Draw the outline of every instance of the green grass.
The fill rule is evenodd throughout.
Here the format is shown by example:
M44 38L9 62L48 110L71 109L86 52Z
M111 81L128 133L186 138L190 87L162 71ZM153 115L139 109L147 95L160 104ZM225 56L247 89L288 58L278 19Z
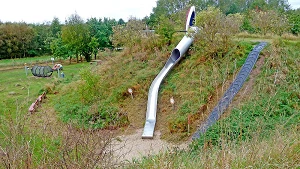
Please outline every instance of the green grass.
M65 79L58 79L55 71L51 78L36 78L30 74L26 77L23 68L0 72L0 121L0 139L5 141L0 142L1 148L10 148L11 152L23 152L17 159L16 168L24 168L31 153L34 167L42 166L46 167L61 166L67 161L69 167L83 168L84 161L90 157L89 151L96 149L90 144L84 144L87 140L81 134L91 135L90 130L105 128L121 128L129 123L132 129L140 128L144 126L147 103L147 96L150 84L163 66L169 55L168 51L129 53L112 53L101 57L103 63L97 66L86 63L64 65ZM233 108L231 112L211 127L201 139L194 141L189 150L172 150L138 160L134 160L126 167L131 168L224 168L228 166L232 168L244 168L252 166L256 168L294 168L299 167L299 123L300 119L299 54L300 43L273 39L269 47L265 48L262 53L265 57L265 62L249 95ZM234 46L225 57L217 58L207 58L199 51L194 51L180 62L165 79L159 93L156 129L161 131L163 139L170 141L180 141L188 139L190 135L196 128L197 120L203 120L206 112L212 109L214 104L226 89L244 62L247 55L257 42L240 41ZM28 107L44 89L48 92L49 99L43 105L51 111L53 117L63 126L76 130L74 133L62 128L56 128L55 136L33 127L28 118L35 116L28 116ZM187 128L187 116L193 116L190 133ZM174 110L170 104L169 99L173 96L176 104ZM35 117L37 124L44 121L37 119L43 115L39 112ZM128 88L133 88L133 99L128 92ZM200 110L202 106L207 106L207 110ZM70 155L67 159L62 159L65 154ZM101 139L105 134L94 138Z
M64 69L63 71L65 75L65 79L57 79L57 72L53 72L52 76L50 78L46 78L34 77L29 70L27 77L24 70L25 69L17 69L1 71L0 76L1 81L0 82L0 97L3 98L0 104L0 112L7 113L11 113L15 112L17 107L16 104L21 104L21 108L22 112L26 110L26 106L28 108L31 103L35 101L35 100L44 88L46 84L50 84L60 82L67 83L71 81L76 76L78 76L79 69L89 64L87 63L82 63L80 64L64 65Z
M240 68L243 64L246 58L248 53L252 50L252 48L255 43L243 42L238 42L225 57L221 58L214 59L208 58L205 62L201 63L198 58L201 57L201 52L193 54L193 55L187 58L174 69L166 79L166 83L162 85L162 95L166 95L169 93L175 96L177 100L180 95L180 99L177 103L177 110L176 114L169 115L169 119L168 123L173 132L181 131L182 133L188 133L187 120L188 115L192 115L195 119L199 118L199 107L206 105L210 102L210 97L220 97L219 88L223 86L227 80L231 80L231 78ZM178 121L179 122L184 125L177 125ZM223 90L225 90L224 86Z
M81 79L62 90L62 94L59 98L56 104L56 109L60 114L61 119L65 122L72 123L78 127L93 128L121 127L127 124L126 120L127 116L133 125L143 126L143 120L136 122L136 118L145 117L145 110L147 102L147 95L151 82L161 69L168 57L168 52L159 54L143 52L140 53L128 54L125 50L123 55L118 55L107 58L107 60L103 65L86 70L81 72ZM158 115L163 114L159 118L164 120L158 124L162 130L163 138L172 141L180 141L187 138L188 134L187 119L188 115L198 116L198 108L209 103L209 97L213 95L218 88L223 85L224 81L235 74L242 65L251 49L257 43L241 42L235 45L228 55L222 58L216 59L209 58L204 62L199 61L200 53L194 52L191 56L187 56L166 78L161 86L159 102L159 108ZM169 106L169 97L174 96L176 103L176 108L173 112ZM128 92L128 88L133 88L134 92L134 99L132 100ZM144 107L138 110L132 105L140 104ZM164 111L168 111L165 113L160 113ZM177 137L181 135L184 137ZM119 115L123 116L122 119Z
M202 147L208 140L215 145L219 144L219 141L225 140L238 141L249 139L259 130L262 131L258 134L262 138L267 137L275 130L277 126L282 126L285 128L291 128L295 126L300 119L300 89L299 82L300 78L299 68L296 64L300 62L299 55L299 51L293 49L298 48L299 44L289 43L281 41L274 41L271 47L266 48L264 54L268 56L262 69L260 74L256 80L254 88L250 97L247 103L233 110L230 114L230 116L218 122L212 127L209 130L198 142Z
M255 80L255 83L249 96L233 109L230 114L220 120L215 124L203 135L199 139L194 141L189 150L172 150L138 160L134 160L127 168L246 168L250 167L259 168L299 168L300 164L299 158L300 152L299 132L300 110L300 90L299 79L300 75L299 66L299 41L297 43L275 39L270 46L262 51L266 58L263 66L261 72Z
M59 152L59 146L61 145L55 143L60 141L62 139L46 134L38 128L34 127L36 122L32 122L30 118L34 118L35 115L30 115L28 111L29 106L33 103L42 92L46 90L51 91L46 94L51 98L51 92L58 91L63 86L79 78L78 72L82 67L90 66L89 63L80 63L78 64L64 65L65 79L57 78L57 72L53 73L52 77L48 78L35 77L29 72L27 77L23 68L13 69L0 71L0 128L0 146L1 150L6 150L10 155L14 155L15 160L11 159L11 165L20 168L24 168L25 166L27 155L30 155L32 159L32 165L36 167L41 163L41 160L51 159L55 159L56 154ZM0 61L1 64L5 66L9 66L11 62L4 62ZM46 107L49 100L48 99L41 105ZM20 62L28 62L25 58L24 60L20 60ZM40 114L40 109L39 107L36 113ZM53 118L57 118L55 114Z
M0 60L0 68L3 67L9 67L20 66L24 66L25 63L29 66L42 63L47 63L52 64L51 57L52 56L42 56L38 57L30 57L24 58L8 59L4 59ZM57 61L57 60L58 59L54 60Z

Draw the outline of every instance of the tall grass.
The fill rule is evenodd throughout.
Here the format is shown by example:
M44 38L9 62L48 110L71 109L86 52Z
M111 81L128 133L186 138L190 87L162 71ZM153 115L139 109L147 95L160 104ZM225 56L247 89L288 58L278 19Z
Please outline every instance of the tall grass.
M266 139L262 140L256 137L255 137L250 140L241 141L239 145L234 142L230 142L222 141L218 146L208 145L193 151L189 151L174 149L163 152L157 155L145 157L140 160L133 160L131 164L124 168L182 168L191 169L214 168L281 168L296 168L300 167L300 148L299 135L297 129L295 128L288 130L279 127L274 131L272 132L272 136Z
M29 120L30 117L19 112L15 118L1 116L0 120L1 124L0 129L0 137L1 141L0 146L0 167L3 168L98 168L102 167L107 168L112 168L117 164L117 160L112 157L113 152L113 148L109 147L109 145L112 141L113 135L108 132L102 132L83 130L76 130L70 126L61 126L55 131L50 131L43 125L35 125L43 127L35 127L34 130L28 130L29 126L34 124L27 124L33 120Z
M163 152L158 155L146 157L140 160L133 160L131 164L128 168L300 168L300 154L299 129L300 111L299 64L300 60L298 51L299 43L290 42L279 39L274 39L271 45L262 52L265 57L265 62L261 69L260 74L256 77L254 85L249 94L243 101L236 105L228 115L220 120L214 125L203 135L199 139L194 141L189 150L171 150L167 152Z
M82 67L91 66L87 63L82 64L64 65L65 79L58 79L55 72L51 78L37 78L29 73L27 77L23 69L16 69L5 71L1 71L0 76L0 94L1 98L0 107L0 168L92 168L97 167L112 168L117 163L112 157L112 149L108 146L113 137L110 132L85 130L76 130L71 126L60 123L53 109L56 97L62 87L70 83L79 79L78 72ZM33 101L37 99L38 95L47 90L47 98L33 115L28 113L28 108Z

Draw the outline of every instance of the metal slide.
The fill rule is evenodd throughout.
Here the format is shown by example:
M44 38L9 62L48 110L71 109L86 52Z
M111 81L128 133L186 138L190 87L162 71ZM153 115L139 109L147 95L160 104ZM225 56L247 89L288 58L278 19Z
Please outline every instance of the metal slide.
M239 72L237 76L223 96L220 100L216 106L212 111L207 119L194 134L192 138L194 139L192 140L198 139L201 135L205 133L209 127L213 125L220 117L227 108L235 96L241 88L251 72L258 58L259 54L261 51L267 44L266 42L262 42L255 46L254 48L249 54L244 64Z
M198 32L198 28L194 26L195 20L195 8L196 7L192 6L189 11L188 15L187 16L186 27L186 31L190 30L190 33L186 33L186 34L172 52L170 57L160 72L156 77L152 83L149 90L147 107L146 120L143 133L141 138L147 138L152 139L154 134L154 130L156 121L157 103L158 93L160 85L162 81L168 73L179 61L182 57L183 55L188 49L192 43L194 39L194 35Z

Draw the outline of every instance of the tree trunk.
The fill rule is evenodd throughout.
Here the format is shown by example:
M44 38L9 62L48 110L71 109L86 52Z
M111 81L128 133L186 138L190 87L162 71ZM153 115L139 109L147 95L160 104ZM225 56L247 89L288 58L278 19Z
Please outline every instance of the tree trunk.
M78 56L78 54L76 54L76 62L79 63Z
M86 54L84 55L87 62L90 62L91 60L91 55L90 54Z

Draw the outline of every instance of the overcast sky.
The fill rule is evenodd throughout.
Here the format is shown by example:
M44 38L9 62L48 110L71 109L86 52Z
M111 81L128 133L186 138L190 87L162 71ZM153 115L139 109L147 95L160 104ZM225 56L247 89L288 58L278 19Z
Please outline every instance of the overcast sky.
M13 22L17 22L24 21L28 23L42 23L48 21L52 21L54 17L58 17L62 23L72 14L76 12L84 19L87 19L92 17L101 18L105 17L114 18L117 20L121 18L127 21L130 16L140 18L140 19L146 16L149 16L152 11L152 8L156 6L156 0L0 0L0 21L5 22L9 21ZM300 8L300 0L289 0L289 2L292 6L293 9Z
M10 21L15 22L24 21L28 23L42 23L46 21L52 21L54 17L58 17L60 20L62 22L75 12L84 19L87 19L92 17L101 18L105 17L114 18L117 20L121 18L126 21L131 16L139 18L142 18L148 15L149 16L152 11L152 8L156 6L156 0L0 0L0 20L3 22Z

